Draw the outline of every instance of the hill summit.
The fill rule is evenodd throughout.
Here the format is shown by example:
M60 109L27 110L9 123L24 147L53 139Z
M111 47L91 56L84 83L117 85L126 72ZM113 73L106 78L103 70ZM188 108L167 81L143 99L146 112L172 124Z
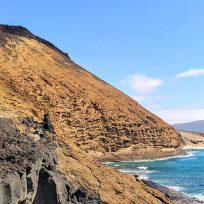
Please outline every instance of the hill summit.
M178 123L173 125L176 129L184 131L195 132L204 133L204 120L197 120L199 121L194 121L186 123Z

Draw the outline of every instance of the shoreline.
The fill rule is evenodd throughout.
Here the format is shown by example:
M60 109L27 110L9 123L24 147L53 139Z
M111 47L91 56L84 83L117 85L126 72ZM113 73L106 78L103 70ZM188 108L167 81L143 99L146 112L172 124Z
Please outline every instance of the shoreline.
M147 162L156 161L160 161L172 159L177 158L190 157L194 155L189 152L185 152L187 153L173 156L164 157L160 158L148 159L144 159L128 160L113 161L109 161L103 162L104 164L108 163L123 162ZM194 150L191 148L187 149L184 150ZM204 148L204 147L202 148L203 150ZM197 147L196 149L198 149Z
M186 150L195 150L204 149L204 146L185 146L181 149Z
M107 153L104 154L99 156L92 155L92 157L98 161L103 163L106 162L134 161L155 160L162 160L174 157L182 156L186 156L188 154L186 149L184 149L181 147L180 147L176 149L172 148L164 149L166 148L158 149L140 149L136 151L131 151L129 150L125 151L125 150L117 152Z
M103 155L99 156L96 156L92 155L96 160L103 163L110 162L130 162L132 161L137 162L148 161L165 160L175 158L184 157L188 157L189 155L189 150L200 150L204 149L204 146L194 146L186 145L174 150L175 151L165 151L167 152L161 151L163 149L158 149L156 153L155 154L156 149L155 149L152 151L147 152L146 154L142 153L129 152L117 153L107 153Z
M162 185L154 182L150 180L141 179L143 183L144 183L150 187L155 189L161 192L167 196L168 196L168 198L174 202L178 202L182 204L190 203L199 204L203 204L204 202L204 200L200 200L200 199L194 196L192 196L181 191L178 191L171 188L167 186Z
M182 204L192 203L197 204L204 204L204 200L193 195L187 194L182 191L176 190L168 186L162 185L158 183L156 183L150 180L145 178L141 178L137 175L122 171L122 172L140 179L141 181L150 187L155 189L161 192L167 196L168 198L174 202L178 202ZM204 146L202 147L183 146L182 149L185 150L185 154L176 155L167 157L151 159L136 160L112 161L108 161L103 163L106 165L116 162L130 162L128 161L137 162L148 162L161 160L165 160L182 157L191 157L193 156L192 152L194 150L200 150L198 149L204 150ZM191 150L192 150L192 151L188 151Z

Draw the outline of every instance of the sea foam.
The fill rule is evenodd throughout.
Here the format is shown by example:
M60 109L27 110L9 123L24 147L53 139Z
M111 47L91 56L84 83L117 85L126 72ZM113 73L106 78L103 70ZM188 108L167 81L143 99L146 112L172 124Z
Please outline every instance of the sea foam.
M146 170L148 168L146 166L142 166L140 167L136 167L141 170Z
M191 194L190 196L194 197L201 201L204 201L204 195L200 194Z
M180 192L184 190L184 188L180 186L170 186L166 185L166 187L172 189L176 191L179 191Z

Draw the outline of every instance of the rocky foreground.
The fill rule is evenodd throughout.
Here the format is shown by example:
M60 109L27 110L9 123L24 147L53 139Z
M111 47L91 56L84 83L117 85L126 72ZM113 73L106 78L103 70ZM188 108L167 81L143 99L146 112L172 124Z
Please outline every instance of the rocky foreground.
M25 118L23 122L25 125L27 130L27 134L19 132L21 131L15 127L11 120L3 118L0 118L0 164L1 162L0 171L0 203L3 204L31 203L36 204L42 204L47 203L51 204L64 203L95 203L93 204L101 203L99 195L96 193L88 193L84 187L79 186L75 191L73 187L56 168L57 160L57 156L55 152L57 146L52 142L52 138L55 137L51 124L45 117L46 122L40 123L35 122L30 118Z
M16 122L17 126L13 123L11 119L0 117L0 204L18 204L22 203L45 204L87 203L88 204L111 203L171 203L169 199L159 192L146 186L142 181L106 167L92 160L88 160L86 155L81 155L82 158L78 159L80 153L73 153L69 146L58 141L57 136L47 115L46 114L42 122L33 121L33 118L23 118L22 124Z

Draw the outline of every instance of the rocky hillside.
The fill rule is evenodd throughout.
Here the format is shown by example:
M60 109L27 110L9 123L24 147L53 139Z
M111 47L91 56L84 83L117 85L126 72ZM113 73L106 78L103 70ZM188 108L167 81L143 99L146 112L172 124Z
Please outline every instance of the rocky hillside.
M170 149L174 152L180 145L179 135L173 128L143 108L136 102L111 86L107 84L71 61L67 54L63 52L47 41L35 36L23 27L0 25L0 32L0 117L0 203L5 204L39 203L44 204L70 203L87 203L91 204L104 203L108 204L141 203L157 204L162 203L171 203L171 201L160 192L147 186L139 179L109 168L93 159L91 155L100 158L118 151L122 156L124 149L137 154L142 150L147 153L158 151L164 152Z
M40 38L35 36L29 31L23 27L3 26L0 26L0 42L1 46L0 53L0 63L1 73L0 77L1 105L7 111L11 110L18 115L24 115L25 113L36 118L40 117L45 113L49 112L58 133L62 136L72 140L79 148L97 157L101 157L119 152L120 155L137 156L138 149L146 149L148 147L151 155L155 152L154 149L161 149L165 148L173 151L180 146L180 141L178 133L169 125L145 109L135 101L129 97L90 73L75 63L63 52L50 43Z
M180 135L181 134L183 142L184 147L191 148L189 147L195 148L204 147L204 133L191 132L179 131Z

